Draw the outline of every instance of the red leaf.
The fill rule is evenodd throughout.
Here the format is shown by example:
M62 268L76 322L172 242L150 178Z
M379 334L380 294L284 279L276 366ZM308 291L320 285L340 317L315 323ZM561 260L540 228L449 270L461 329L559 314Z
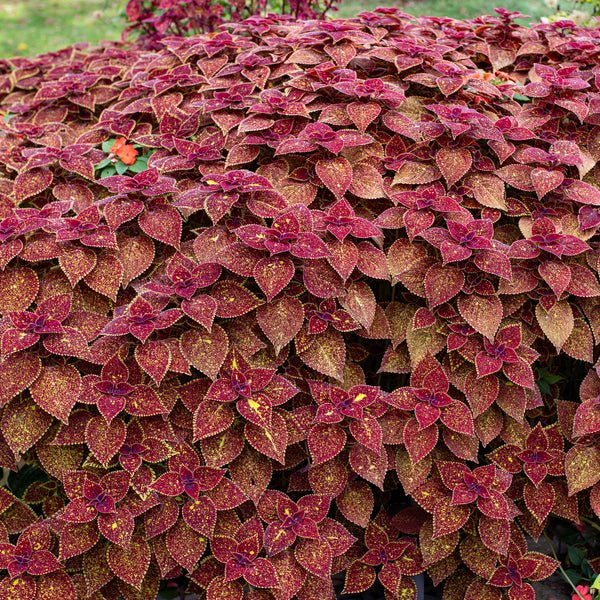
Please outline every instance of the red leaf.
M106 252L97 256L97 260L95 268L87 275L84 278L85 283L95 291L115 301L124 276L124 270L120 260L114 255Z
M359 561L354 561L346 571L345 585L342 591L343 594L358 594L371 588L375 581L376 575L374 568Z
M11 450L17 454L22 454L37 442L48 429L52 422L52 417L38 407L31 398L23 399L19 396L8 403L5 408L0 426L3 435Z
M343 429L337 426L323 423L318 423L311 428L308 439L308 445L313 461L315 465L329 460L339 454L346 444L346 435Z
M540 304L536 304L536 316L538 323L545 334L555 347L560 350L572 332L574 325L573 311L569 302L565 300L557 302L549 311L544 310Z
M178 249L179 246L182 228L181 217L178 211L173 207L166 205L154 205L151 210L148 208L138 216L138 223L140 227L148 236Z
M198 440L218 434L227 429L232 423L234 419L234 415L230 405L211 400L205 400L199 404L194 414L193 428L194 434L193 438L194 442Z
M53 176L49 169L41 168L35 168L24 170L17 175L14 182L14 191L15 199L18 204L30 197L39 194L48 188L52 182Z
M334 378L338 380L342 380L345 361L345 344L341 333L330 328L320 334L315 335L313 340L309 347L300 354L300 357L305 364L319 372Z
M207 589L207 594L206 596L207 600L242 600L244 594L242 585L237 581L233 581L225 582L224 577L218 576L211 581Z
M349 481L343 492L336 498L336 504L342 513L348 520L362 528L366 528L372 514L374 503L373 493L370 487L366 482L359 480Z
M136 360L139 366L153 379L158 387L161 382L168 370L171 362L171 353L168 346L162 342L158 341L147 341L143 344L137 345L134 352Z
M25 575L14 578L6 577L0 581L0 600L33 600L36 595L36 584L33 578ZM76 600L73 595L73 600Z
M341 299L341 304L355 320L368 330L373 322L375 316L376 300L371 288L364 282L359 281L357 282L352 282L347 290L346 295Z
M262 303L258 298L243 286L232 281L220 281L215 284L211 291L211 297L216 301L217 305L216 315L220 317L230 318L240 316L254 309Z
M267 297L267 301L271 301L278 293L286 287L294 275L295 269L294 265L290 259L284 256L278 255L263 258L256 263L253 270L253 275L256 282Z
M122 580L131 585L137 589L141 589L141 585L150 563L151 552L146 541L140 535L134 535L131 540L129 550L116 545L109 546L107 557L108 563L114 574Z
M69 281L74 288L78 281L90 273L96 265L97 260L95 252L90 248L74 246L67 246L63 249L63 253L59 258L59 264Z
M468 295L463 295L459 296L457 305L461 316L477 331L489 339L493 340L503 317L503 309L502 304L497 296L494 295L484 296L475 293Z
M435 157L437 164L444 177L447 181L447 185L450 186L457 182L464 175L468 172L472 164L472 153L466 148L447 148L443 147L438 150Z
M209 333L197 330L189 330L183 333L180 339L180 347L183 354L190 364L207 375L212 379L216 379L219 371L225 359L229 345L228 337L224 330L218 325L214 325Z
M166 544L170 554L177 562L180 565L190 573L198 561L203 555L207 545L207 539L193 529L183 520L179 519L166 535Z
M123 270L122 284L124 288L128 286L130 282L143 273L152 263L155 253L155 248L153 240L145 235L141 234L133 237L128 237L120 234L117 239L119 247L119 260L122 264Z
M59 598L62 600L77 600L77 595L76 590L72 580L64 571L57 571L41 576L37 581L36 600L55 600ZM24 598L19 599L24 600Z
M338 198L342 197L352 183L353 175L352 167L346 158L339 156L333 156L319 159L315 166L315 171L325 186Z
M63 364L52 366L46 366L42 368L40 375L31 386L30 390L33 398L40 407L66 424L68 423L69 415L78 398L81 387L81 376L74 366Z
M549 514L554 504L555 496L555 492L553 486L549 483L544 481L540 482L537 488L529 481L525 485L523 496L526 506L540 524L542 524L544 520Z
M129 509L122 507L118 507L114 513L98 514L98 529L103 536L113 543L128 550L134 527L134 521Z
M355 445L351 448L350 455L350 464L356 473L365 479L383 490L383 483L387 470L387 454L379 455L364 446L359 445Z
M258 323L265 334L273 344L276 354L279 354L282 348L293 339L300 329L304 320L304 314L302 304L297 298L283 296L283 297L272 301L259 307L256 314Z
M431 425L421 430L416 419L410 419L407 423L404 429L404 441L407 450L413 462L417 463L430 453L435 446L438 439L438 428L436 424Z
M109 426L102 416L92 418L87 424L86 429L86 442L90 450L102 465L106 467L112 458L119 450L125 440L126 434L126 428L124 422L118 418L113 419Z
M565 470L568 486L568 493L570 497L577 492L590 487L600 480L600 453L595 446L589 446L575 445L568 451L565 461Z
M190 300L182 300L181 307L185 314L203 326L204 326L210 333L217 309L217 302L210 296L205 294L201 294Z
M37 378L41 370L41 362L38 356L33 353L22 353L7 357L4 361L0 362L0 406L3 406L12 398L29 387Z
M315 540L300 538L295 548L294 555L297 561L310 573L328 581L331 575L332 561L332 552L327 541L323 539Z
M471 511L468 505L452 505L450 496L439 499L434 508L433 525L433 537L434 539L451 533L460 529L466 522L470 515Z
M278 413L273 413L271 425L268 430L251 422L245 424L244 432L246 439L250 445L258 451L275 460L282 464L285 464L285 453L288 442L288 434L285 420Z
M189 500L182 508L182 516L187 525L200 534L206 537L211 538L213 534L217 516L216 510L213 502L208 498L204 496L200 496L197 500Z
M462 288L465 280L463 271L454 266L442 266L437 264L430 267L427 271L425 278L425 288L430 309L440 305L454 297Z
M6 315L12 311L23 311L27 309L37 295L39 286L38 277L32 269L24 267L8 269L0 272L0 313Z

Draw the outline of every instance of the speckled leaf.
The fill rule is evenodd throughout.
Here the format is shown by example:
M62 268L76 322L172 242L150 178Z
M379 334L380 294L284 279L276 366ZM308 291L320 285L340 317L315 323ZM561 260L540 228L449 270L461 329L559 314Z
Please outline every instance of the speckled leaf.
M267 456L281 463L285 463L285 453L288 441L288 434L285 420L278 413L273 413L271 417L272 421L268 430L251 422L246 423L244 430L244 434L247 442L258 451Z
M342 197L352 182L353 174L352 167L346 158L339 156L331 156L326 158L322 158L315 164L315 170L318 176L326 187L338 198Z
M215 283L211 290L211 297L216 301L217 305L216 317L232 318L240 316L254 309L263 303L255 295L243 286L232 281L224 280Z
M537 303L535 312L538 323L543 331L551 342L559 349L561 348L572 332L574 325L573 311L569 302L565 300L557 302L548 312L541 305Z
M122 507L117 507L115 513L98 514L97 522L100 533L111 542L128 550L134 527L134 521L129 509Z
M202 535L187 525L184 520L178 519L174 526L167 532L166 539L167 547L171 556L185 569L190 572L192 571L194 566L203 555L207 545L207 539Z
M562 294L568 288L572 278L572 273L568 265L558 260L545 260L539 264L538 269L539 274L552 290L559 299Z
M32 398L15 398L8 403L5 408L0 425L3 436L13 452L18 454L22 454L37 442L47 430L50 426L52 422L52 417L47 413L38 407Z
M124 236L119 236L117 239L119 246L119 260L123 267L123 272L122 283L123 287L127 287L129 283L145 271L152 263L155 253L155 248L153 240L144 234L140 234L133 237Z
M66 523L60 532L60 549L59 560L64 561L71 557L81 554L92 547L98 542L99 536L98 530L95 522L87 522L85 523Z
M369 330L375 316L376 302L375 296L370 288L364 281L351 282L346 294L341 300L341 304L356 321L362 325L365 329Z
M272 419L272 405L270 399L264 394L260 392L254 394L249 398L242 398L238 400L236 406L237 410L242 417L249 422L253 423L260 427L267 429L271 429Z
M278 255L266 257L259 260L254 267L253 274L255 281L267 297L267 301L271 301L278 293L286 287L294 275L295 269L294 265L290 259L284 256Z
M449 495L440 499L436 504L434 509L433 524L433 537L434 539L451 533L460 529L465 524L469 517L471 512L468 505L460 505L456 506L451 504L451 499Z
M318 298L327 298L341 296L345 293L345 289L344 282L338 273L324 260L310 260L304 262L303 269L303 282L309 292Z
M19 203L32 196L39 194L48 188L52 182L53 176L50 170L39 167L25 170L16 176L14 184L14 192L15 200Z
M343 491L348 479L348 474L346 468L338 459L334 458L319 465L312 465L309 469L308 476L310 485L314 493L328 496L335 497Z
M178 249L180 241L182 228L181 216L174 207L164 204L154 206L151 210L147 209L138 216L138 223L141 229L150 237Z
M336 425L322 423L318 423L311 428L308 438L308 445L313 461L314 465L327 461L336 456L345 446L347 437L345 431Z
M373 567L359 561L354 561L346 571L345 584L342 593L345 594L358 594L371 588L376 578L376 574Z
M492 173L481 172L477 172L467 177L466 183L472 190L476 200L485 207L502 210L506 210L505 191L505 183L498 177Z
M381 106L375 102L353 102L345 107L349 116L362 134L366 129L379 115L381 111Z
M431 309L453 298L461 290L465 280L463 271L456 267L450 266L443 266L436 264L429 268L425 277L425 288L430 309Z
M307 349L299 355L305 364L319 372L338 380L342 380L345 361L346 350L344 340L340 332L329 328L321 334L314 335L315 339Z
M39 406L47 412L67 425L70 412L78 398L81 387L81 377L77 369L70 365L58 364L43 367L39 376L30 388L31 395Z
M435 157L437 164L442 174L447 181L447 185L450 186L457 182L460 178L468 172L472 164L472 155L468 148L451 148L443 147L438 150Z
M214 325L210 331L190 330L184 332L180 339L180 347L183 354L190 364L214 380L217 378L219 370L224 362L229 345L228 337L224 330L218 325Z
M74 584L69 575L63 571L57 571L40 576L37 581L36 600L76 600L78 598Z
M63 249L63 254L60 255L58 261L62 270L68 278L73 288L78 281L90 273L96 265L97 259L96 252L90 248L72 245Z
M90 450L102 465L106 467L112 458L119 450L125 441L126 433L126 427L124 422L118 418L113 419L109 426L106 422L103 417L98 416L90 420L86 427L86 441Z
M4 361L0 362L0 406L5 405L8 401L21 392L26 389L35 381L39 374L41 369L41 359L34 353L25 352L8 356Z
M114 574L122 580L139 590L150 563L151 552L146 541L140 535L134 535L131 540L129 551L117 545L109 546L107 554L107 559L110 567Z
M147 341L143 344L138 344L135 348L134 354L137 362L144 372L148 374L159 387L161 382L168 370L171 363L171 353L169 347L161 341Z
M194 414L193 427L193 438L194 442L220 433L226 429L233 423L234 417L233 411L228 404L223 403L211 400L205 400L199 404Z
M500 299L494 295L483 296L475 293L472 294L459 296L457 305L461 316L477 331L489 339L493 340L503 317L503 308Z
M325 517L318 525L319 534L322 538L327 540L332 550L333 557L340 556L346 553L349 548L357 541L357 538L350 534L346 528L335 520Z
M212 297L206 294L201 294L189 300L182 301L181 306L182 309L185 314L203 326L207 331L211 331L213 322L217 311L217 303Z
M207 600L242 600L244 594L242 584L237 580L226 582L222 576L218 576L211 581L208 587L206 596Z
M510 524L507 520L491 518L485 515L482 515L479 522L478 529L481 541L491 550L505 556L508 549L510 537Z
M380 173L376 168L363 162L353 164L353 174L352 181L350 185L350 191L359 198L372 199L381 198L385 196L383 188L383 181Z
M526 505L540 525L549 514L554 504L555 496L555 491L553 485L545 481L541 481L537 487L529 480L525 485L523 493L523 497Z
M120 260L112 254L105 253L98 256L96 266L84 279L85 283L95 291L109 298L116 302L117 293L123 280L124 270Z
M348 520L362 528L366 528L370 520L374 505L374 500L373 493L370 487L366 482L359 480L355 480L348 483L342 493L336 499L336 505L342 513Z
M358 249L354 243L347 238L342 242L336 239L325 242L331 255L327 259L328 262L345 282L353 271L356 266L359 259ZM385 267L385 254L383 257Z
M309 572L318 577L324 579L329 579L331 575L332 559L332 552L327 541L323 539L307 539L301 538L297 543L295 547L294 555L299 564Z
M564 352L575 359L593 363L594 338L590 328L584 319L574 319L574 327L569 337L565 342L563 346Z
M568 452L565 459L565 470L568 486L568 493L570 497L577 492L590 487L600 480L600 453L595 446L574 445Z
M410 419L407 423L404 429L404 442L411 459L415 464L428 455L435 446L437 442L439 433L437 425L435 423L421 430L416 419Z
M531 179L536 192L540 199L550 191L556 188L564 181L565 177L561 171L555 170L551 170L537 167L531 173Z
M351 466L357 474L378 487L383 491L383 483L387 470L387 454L379 455L368 448L361 445L354 445L351 449L349 458Z
M83 445L72 445L64 446L38 443L36 446L36 453L39 460L45 471L60 480L63 476L64 472L74 470L78 468L84 456L84 452Z
M25 267L18 267L4 270L0 274L0 313L6 315L11 311L23 311L27 309L35 298L38 292L39 284L37 275L32 269Z
M217 513L213 502L208 498L204 496L200 496L197 500L189 500L182 508L182 516L187 525L203 536L211 538L213 534L217 516Z
M36 584L33 578L26 575L22 575L14 578L6 577L0 581L0 600L33 600L36 595Z
M296 298L284 296L283 297L264 304L257 309L256 316L259 326L273 345L276 353L278 355L282 348L294 338L300 329L304 320L304 313L302 303Z

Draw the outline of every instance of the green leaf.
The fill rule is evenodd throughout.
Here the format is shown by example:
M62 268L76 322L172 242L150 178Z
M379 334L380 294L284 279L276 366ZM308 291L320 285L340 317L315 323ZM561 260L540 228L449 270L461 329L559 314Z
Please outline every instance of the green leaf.
M118 161L120 162L115 163L115 168L116 172L120 175L122 175L127 171L128 167L128 165L124 164L125 163Z
M591 585L590 586L591 590L592 589L600 590L600 575L597 575L595 579Z
M116 141L116 139L112 139L114 140L107 140L102 143L102 150L107 153L110 152L110 149L112 146Z
M573 546L568 546L567 548L568 552L568 556L571 564L575 566L579 566L585 558L585 552L581 549L577 547Z
M95 170L102 169L107 166L112 164L112 162L109 158L105 159L97 165L95 166Z
M111 163L112 164L108 166L103 169L100 174L100 178L103 178L114 175L116 172L116 170L113 164Z

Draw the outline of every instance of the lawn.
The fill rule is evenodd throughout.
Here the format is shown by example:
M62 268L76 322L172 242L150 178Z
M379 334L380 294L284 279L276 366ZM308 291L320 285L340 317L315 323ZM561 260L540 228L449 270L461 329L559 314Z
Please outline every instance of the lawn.
M94 43L102 39L118 39L124 24L124 0L0 0L0 57L19 55L30 56L38 53L54 51L76 42L87 41ZM500 0L496 3L479 0L391 0L387 3L383 0L342 0L339 4L339 11L333 15L342 18L350 18L362 11L372 9L380 5L401 6L405 12L416 15L424 14L459 18L469 18L493 12L493 7L498 4L512 10L519 10L536 20L552 11L540 0ZM533 19L524 19L521 24L526 24ZM568 3L563 8L572 5Z

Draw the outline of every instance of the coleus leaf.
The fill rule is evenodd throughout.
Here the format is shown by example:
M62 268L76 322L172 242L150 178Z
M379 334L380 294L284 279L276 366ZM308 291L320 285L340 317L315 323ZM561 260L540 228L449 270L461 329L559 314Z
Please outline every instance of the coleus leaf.
M15 396L26 389L37 379L42 367L41 360L36 354L28 352L10 355L0 363L0 404L2 406Z
M108 563L114 574L122 580L140 590L142 582L150 564L151 552L147 543L140 535L134 535L131 540L129 549L114 545L109 546L107 554Z
M298 542L295 548L294 555L299 564L309 572L323 579L329 579L332 566L332 553L328 542L323 538L315 540L302 538Z
M38 277L32 269L25 267L9 269L0 272L0 313L5 314L11 311L23 311L27 309L37 294L39 286Z
M103 417L98 416L87 422L86 429L86 442L91 452L103 466L107 466L110 460L119 450L125 440L126 434L126 428L124 422L118 418L113 419L109 425L106 422Z
M81 377L76 368L70 365L61 364L54 366L44 366L39 376L30 388L32 396L38 405L47 412L56 417L67 425L70 413L78 398L81 386Z
M494 338L503 316L503 310L502 305L498 297L494 295L485 296L477 294L459 295L458 302L458 308L462 317L477 331L486 337L491 340Z
M166 544L170 554L182 567L191 572L194 566L203 555L207 545L207 538L202 535L188 525L185 520L178 519L174 526L168 531L166 538Z
M184 332L180 339L180 348L184 356L189 362L193 366L210 377L212 380L216 379L219 371L225 359L229 345L228 337L224 330L218 325L213 325L210 332L204 332L197 330L191 330Z
M253 268L253 275L256 282L267 297L267 301L271 301L274 297L288 285L294 274L295 268L292 262L289 258L277 255L260 259Z
M300 357L305 364L321 373L335 378L341 381L345 360L346 349L342 335L338 332L329 327L326 331L317 335L308 348L301 353Z
M341 512L348 520L362 528L366 528L372 514L374 503L373 493L370 487L365 481L355 480L348 482L343 492L337 496L336 503Z
M353 172L352 167L346 158L339 156L334 156L326 158L322 158L315 164L315 171L323 183L337 198L341 198L347 190L351 184L353 179Z
M296 298L284 296L259 306L256 313L257 320L261 328L273 345L276 353L278 355L282 348L294 338L301 328L304 318L302 303Z

